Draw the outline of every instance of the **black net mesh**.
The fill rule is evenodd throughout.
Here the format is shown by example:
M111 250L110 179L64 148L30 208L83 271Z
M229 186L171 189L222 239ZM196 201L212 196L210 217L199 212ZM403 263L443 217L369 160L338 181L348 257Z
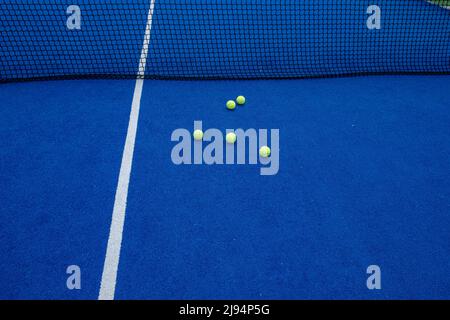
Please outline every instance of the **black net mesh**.
M415 73L450 73L450 0L339 0L97 0L1 0L0 8L0 81L31 79L102 77L133 78L139 76L162 79L233 79L315 77L362 74Z

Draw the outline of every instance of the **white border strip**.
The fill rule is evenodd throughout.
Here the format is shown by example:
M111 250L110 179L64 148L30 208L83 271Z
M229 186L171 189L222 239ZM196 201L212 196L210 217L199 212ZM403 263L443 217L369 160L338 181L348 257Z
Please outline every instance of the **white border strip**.
M138 122L143 85L151 33L153 13L154 12L155 0L151 0L147 21L144 40L142 49L136 83L133 98L126 140L123 152L122 160L116 192L108 242L100 288L98 300L112 300L114 299L121 248L127 201L129 183L132 165Z

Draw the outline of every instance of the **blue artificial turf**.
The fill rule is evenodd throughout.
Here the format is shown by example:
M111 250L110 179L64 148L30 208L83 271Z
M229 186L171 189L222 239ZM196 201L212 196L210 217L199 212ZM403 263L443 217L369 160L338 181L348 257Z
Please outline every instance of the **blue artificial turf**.
M80 81L69 82L42 82L0 85L0 187L0 215L2 222L0 226L0 299L97 299L112 210L124 139L126 133L134 81L100 81L96 82ZM69 291L66 286L66 267L74 264L80 266L82 274L82 290Z
M319 299L449 298L450 238L449 233L450 157L449 99L443 87L449 87L449 77L368 77L336 79L284 81L214 82L147 82L144 91L129 198L117 292L117 298L186 299ZM202 120L205 128L280 128L280 171L277 176L260 177L258 167L249 165L233 166L176 166L171 163L171 132L177 128L193 129L193 120ZM382 267L382 291L369 291L366 287L366 269L371 263ZM224 101L245 93L248 103L234 112L225 111Z
M116 294L116 298L175 299L179 298L232 299L350 299L445 299L450 297L449 260L450 137L447 89L450 83L448 76L389 76L310 80L270 81L215 81L209 82L145 81L130 186ZM0 174L1 178L0 237L1 298L96 299L98 292L108 236L115 191L128 121L134 81L67 81L0 85ZM178 128L192 129L194 120L202 120L204 128L280 129L280 172L274 176L260 176L258 165L174 165L171 160L171 132ZM82 267L82 291L67 291L65 269L70 263ZM366 287L366 268L373 263L382 268L382 291L369 291ZM230 113L223 104L240 94L246 95L247 104Z

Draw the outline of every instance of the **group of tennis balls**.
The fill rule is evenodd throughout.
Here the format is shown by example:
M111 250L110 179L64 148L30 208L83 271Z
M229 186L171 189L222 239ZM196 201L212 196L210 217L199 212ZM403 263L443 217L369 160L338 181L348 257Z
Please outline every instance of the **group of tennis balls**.
M244 105L246 102L246 98L243 96L237 96L236 101L232 100L227 101L226 106L227 110L234 110L236 107L236 105ZM262 146L259 151L259 155L263 158L267 158L270 156L271 152L270 148L267 146ZM233 144L236 142L237 138L236 134L233 132L231 132L226 135L226 142L229 144ZM198 141L202 141L203 140L203 136L204 134L202 130L195 130L193 133L194 140Z

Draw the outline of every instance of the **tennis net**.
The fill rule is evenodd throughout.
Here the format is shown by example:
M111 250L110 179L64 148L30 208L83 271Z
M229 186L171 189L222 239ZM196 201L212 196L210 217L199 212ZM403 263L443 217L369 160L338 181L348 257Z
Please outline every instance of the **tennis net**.
M450 70L450 0L179 0L1 0L0 5L0 81L59 78L134 78L138 75L146 78L165 79L246 79L314 77L352 75L418 73L448 74Z

